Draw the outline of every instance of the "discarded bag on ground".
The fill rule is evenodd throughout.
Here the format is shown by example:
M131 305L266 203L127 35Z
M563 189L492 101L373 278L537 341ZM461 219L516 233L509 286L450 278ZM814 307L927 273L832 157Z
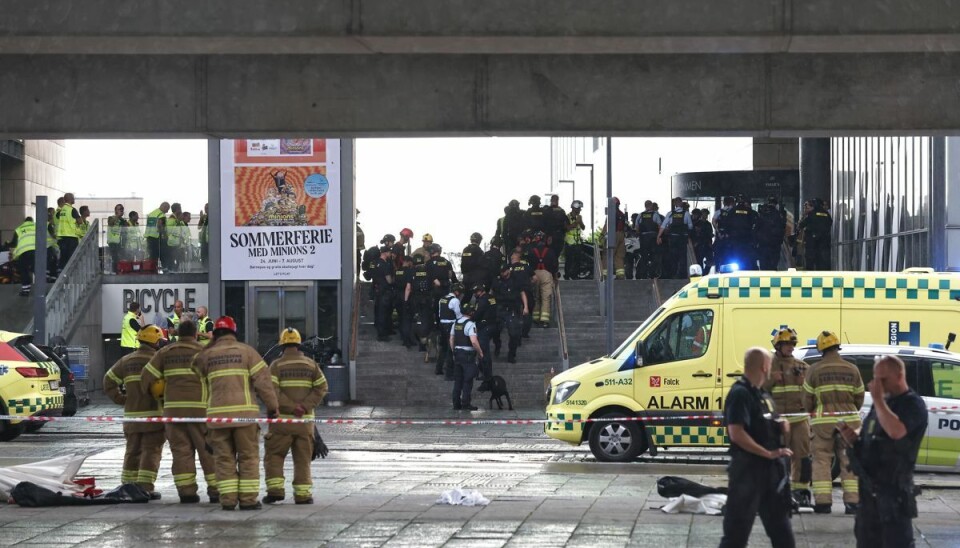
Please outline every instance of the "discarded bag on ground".
M458 487L451 490L445 491L442 493L436 503L441 504L469 506L485 506L489 504L490 500L483 496L479 491L470 489L465 489Z
M706 494L701 497L695 497L688 495L683 495L671 498L666 505L660 508L663 512L672 514L681 513L706 514L709 515L720 515L727 500L727 494Z
M659 495L665 498L672 498L686 495L699 498L709 494L727 494L727 487L712 487L694 482L685 478L672 476L665 476L658 479L657 484L657 491Z
M21 482L14 487L10 494L10 498L17 504L23 507L83 506L125 503L145 503L150 501L150 494L141 487L135 484L124 484L113 490L97 497L79 497L39 486L31 482Z

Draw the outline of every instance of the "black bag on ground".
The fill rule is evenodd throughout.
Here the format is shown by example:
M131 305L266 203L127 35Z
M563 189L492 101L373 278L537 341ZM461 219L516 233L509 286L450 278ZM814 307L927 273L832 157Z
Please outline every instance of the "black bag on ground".
M323 441L318 428L316 424L314 426L314 448L311 460L315 460L319 457L325 459L329 452L328 448Z
M684 495L692 496L698 498L708 494L727 494L727 487L722 487L716 488L700 484L681 477L669 476L658 478L657 485L657 490L659 495L665 498L672 498Z
M95 498L77 497L70 495L65 495L37 485L31 482L21 482L14 487L10 495L16 504L22 507L84 506L91 505L99 505L123 503L145 503L150 501L150 495L141 487L135 484L124 484L113 490Z

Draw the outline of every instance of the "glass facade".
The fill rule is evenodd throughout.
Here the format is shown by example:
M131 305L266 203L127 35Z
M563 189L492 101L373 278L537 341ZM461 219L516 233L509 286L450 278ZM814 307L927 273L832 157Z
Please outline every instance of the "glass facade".
M899 271L905 268L931 266L931 222L930 199L934 175L933 149L935 137L845 137L831 139L831 180L834 233L837 243L834 265L837 270L871 271Z

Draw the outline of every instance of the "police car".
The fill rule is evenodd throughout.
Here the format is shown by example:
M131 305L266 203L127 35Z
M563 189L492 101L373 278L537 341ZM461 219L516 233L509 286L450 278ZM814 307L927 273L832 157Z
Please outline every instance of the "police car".
M32 343L32 336L0 330L0 414L14 416L61 416L63 412L65 387L61 386L61 371L59 366L48 358L43 352ZM0 420L0 441L9 441L20 435L26 429L24 420Z
M910 346L863 345L843 344L839 353L842 358L856 365L860 371L866 387L873 377L873 367L876 356L895 354L905 362L907 381L910 387L923 397L929 410L927 430L917 458L917 469L924 470L960 472L960 355L937 347L929 348ZM814 345L795 348L794 356L812 365L821 359L821 355ZM861 416L865 417L872 404L871 394L867 390ZM957 409L935 410L935 408L959 407Z

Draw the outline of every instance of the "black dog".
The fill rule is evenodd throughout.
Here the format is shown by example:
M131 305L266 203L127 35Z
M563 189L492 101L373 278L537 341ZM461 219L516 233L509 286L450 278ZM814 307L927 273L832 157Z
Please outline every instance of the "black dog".
M491 410L495 399L499 409L503 409L502 397L506 397L508 404L508 409L513 411L512 402L507 387L505 379L500 376L495 375L481 382L478 389L479 392L492 392L488 403Z

